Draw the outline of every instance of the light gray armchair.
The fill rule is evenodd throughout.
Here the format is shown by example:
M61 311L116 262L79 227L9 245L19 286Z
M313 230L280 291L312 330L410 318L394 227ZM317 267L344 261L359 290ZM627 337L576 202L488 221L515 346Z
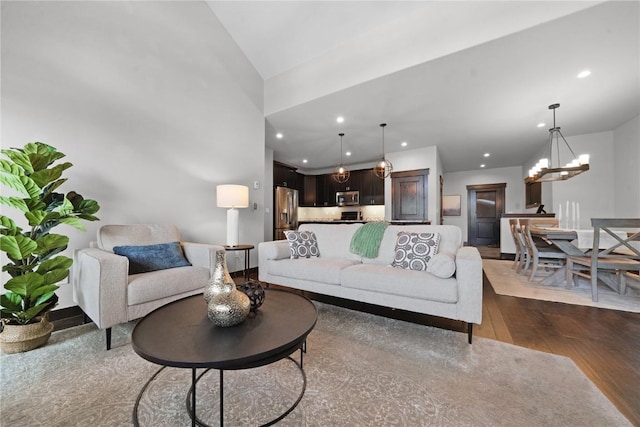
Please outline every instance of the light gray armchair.
M75 255L73 287L74 300L89 318L101 329L105 329L107 351L111 348L111 327L142 317L155 309L173 301L202 292L210 276L210 270L217 251L224 250L223 246L182 242L176 225L144 224L133 225L107 225L100 228L97 233L97 241L93 247L77 251ZM130 267L139 266L134 258L129 254L125 256L114 254L114 248L121 253L123 249L146 250L150 245L179 248L176 254L188 265L169 268L165 265L157 269L150 267L151 271L138 272L135 268L130 273ZM151 258L151 263L162 262L165 257L156 253Z

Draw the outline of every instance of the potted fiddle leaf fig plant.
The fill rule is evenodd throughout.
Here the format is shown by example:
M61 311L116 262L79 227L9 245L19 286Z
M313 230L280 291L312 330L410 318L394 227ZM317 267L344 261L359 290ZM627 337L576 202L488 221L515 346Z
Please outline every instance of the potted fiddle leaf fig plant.
M0 297L0 316L1 320L0 349L7 353L27 351L45 344L49 338L53 327L47 320L47 314L57 303L57 284L68 277L73 260L61 254L67 247L70 240L67 235L51 233L53 229L62 223L85 231L82 221L95 221L99 219L94 215L100 208L95 200L85 199L73 190L65 194L55 192L68 179L61 176L73 164L68 162L53 164L66 155L51 146L40 142L27 143L23 148L2 149L0 153L7 158L0 158L0 183L18 196L9 196L5 190L0 197L0 203L18 212L15 217L7 215L5 207L0 218L0 251L6 254L8 262L2 266L2 271L10 277L4 284L5 291ZM25 218L18 220L19 215Z

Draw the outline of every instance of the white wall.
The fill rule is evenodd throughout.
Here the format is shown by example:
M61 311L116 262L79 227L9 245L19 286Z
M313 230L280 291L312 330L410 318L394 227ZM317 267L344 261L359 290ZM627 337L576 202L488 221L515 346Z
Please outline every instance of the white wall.
M459 226L462 230L463 239L468 242L467 193L467 186L472 185L493 184L506 183L505 194L505 213L513 212L517 213L524 212L524 182L522 176L522 167L517 166L513 167L457 172L444 174L444 195L461 195L461 216L444 216L444 224Z
M101 203L100 223L88 223L86 233L61 226L60 232L70 235L69 255L73 249L87 246L100 225L118 223L177 223L184 240L225 244L226 211L215 206L216 184L233 183L251 186L254 181L262 182L265 175L263 81L204 2L47 2L2 2L2 147L19 146L31 141L41 141L57 147L75 165L65 173L69 180L60 190L74 190ZM258 203L259 209L240 209L240 242L255 244L264 239L263 211L265 191L250 189L250 201ZM230 259L230 270L242 269L242 259ZM70 301L61 301L60 308L69 305ZM258 264L255 252L251 264Z
M590 218L597 217L615 217L614 198L615 179L614 174L615 169L614 156L613 131L567 137L565 137L576 155L585 153L590 155L590 170L565 181L552 181L552 188L554 212L558 212L560 203L563 207L562 215L566 219L566 202L569 201L571 208L574 201L579 204L580 216L580 221L576 228L591 228Z
M614 200L615 216L620 217L640 217L640 115L631 120L619 127L614 132L614 160L615 166L614 175L615 183Z

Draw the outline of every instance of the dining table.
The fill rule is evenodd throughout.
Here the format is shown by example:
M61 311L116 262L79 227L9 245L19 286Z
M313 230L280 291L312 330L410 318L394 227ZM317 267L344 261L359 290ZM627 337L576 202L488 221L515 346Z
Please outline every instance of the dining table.
M593 246L593 241L594 229L567 229L556 227L538 227L532 226L530 230L532 236L540 238L552 244L563 252L568 256L584 256ZM566 283L566 266L556 270L550 275L543 279L540 283L546 285L557 286L564 283L568 289L572 287L573 283ZM600 238L600 250L615 245L615 240L601 231ZM615 288L615 278L612 278L610 273L602 272L598 272L598 278L608 285ZM623 231L616 232L621 238L625 238L627 233Z

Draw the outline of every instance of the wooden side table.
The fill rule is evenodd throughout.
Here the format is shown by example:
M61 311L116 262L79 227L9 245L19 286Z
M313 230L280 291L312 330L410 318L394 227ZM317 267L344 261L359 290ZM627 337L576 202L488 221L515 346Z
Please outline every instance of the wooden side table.
M250 249L254 249L254 245L244 244L238 244L240 245L231 246L225 245L223 246L226 251L244 251L244 268L243 273L245 281L249 280L250 258Z

